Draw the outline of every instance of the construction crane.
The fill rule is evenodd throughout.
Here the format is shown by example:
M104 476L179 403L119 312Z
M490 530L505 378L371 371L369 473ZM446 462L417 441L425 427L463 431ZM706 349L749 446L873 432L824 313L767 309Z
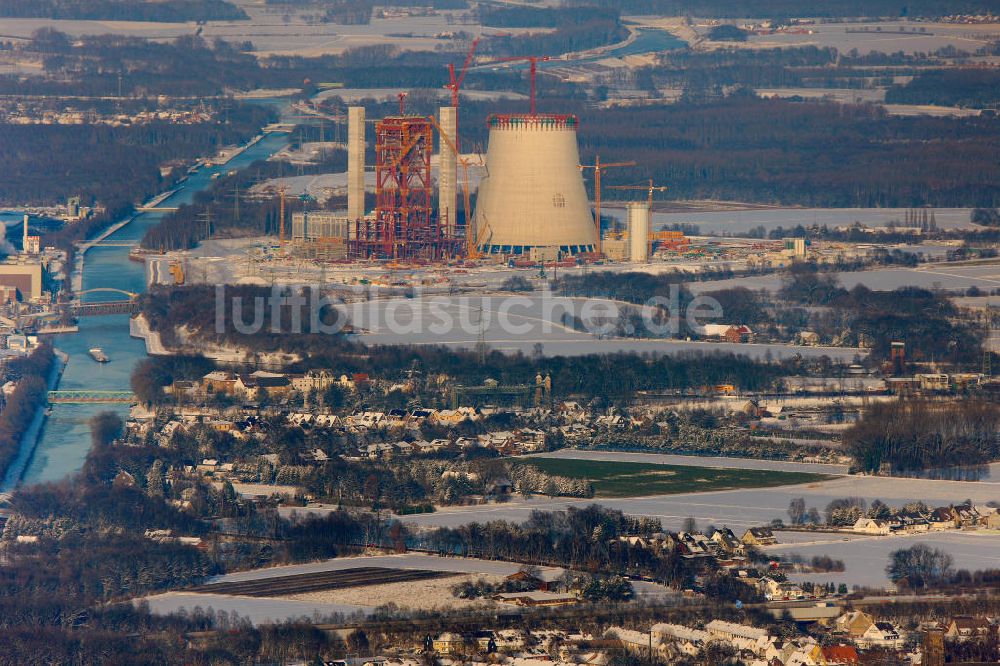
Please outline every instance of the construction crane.
M536 115L536 85L537 63L551 60L550 56L512 56L498 59L492 62L530 61L530 115Z
M397 94L399 106L399 115L402 116L405 114L405 100L409 93L406 92L401 92Z
M635 161L608 163L601 163L599 155L595 155L595 164L591 165L579 165L580 170L589 169L593 169L595 177L595 221L597 233L597 241L595 247L596 254L601 254L601 175L603 170L607 168L627 167L636 165Z
M450 90L451 96L451 106L457 109L459 105L459 90L464 80L480 39L479 36L473 40L467 53L461 69L457 77L454 63L448 64L450 81L445 87Z
M476 37L471 43L460 71L457 77L454 63L449 63L449 84L445 86L451 92L451 105L455 110L455 134L454 141L456 146L460 146L460 141L458 127L458 123L459 91L475 53L480 37Z
M284 247L285 241L285 207L287 187L284 183L281 183L278 188L279 198L279 245Z
M648 191L648 204L651 210L652 209L654 192L664 192L668 190L668 187L664 186L654 186L652 177L651 179L650 177L648 186L644 185L618 185L608 186L609 189L632 190L643 190Z
M652 211L653 199L654 192L665 192L669 188L665 186L654 186L652 177L650 178L648 186L644 185L617 185L609 186L609 189L628 190L644 190L648 192L648 206L650 211ZM649 254L652 254L652 245L654 238L652 228L649 228L647 238L647 245Z
M477 259L481 256L478 251L478 236L472 232L471 203L469 177L469 169L470 161L460 153L457 145L441 127L435 116L431 115L427 117L435 128L444 142L455 154L456 158L463 167L463 200L465 216L467 255L469 259Z

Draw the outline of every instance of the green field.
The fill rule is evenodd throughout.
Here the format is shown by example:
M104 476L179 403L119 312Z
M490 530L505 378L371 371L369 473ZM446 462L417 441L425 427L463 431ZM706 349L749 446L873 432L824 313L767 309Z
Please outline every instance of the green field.
M552 475L587 479L592 483L597 497L630 497L661 494L672 494L744 488L770 487L822 481L833 477L803 472L784 472L764 470L744 470L608 461L597 461L545 458L520 459L520 464L528 464Z

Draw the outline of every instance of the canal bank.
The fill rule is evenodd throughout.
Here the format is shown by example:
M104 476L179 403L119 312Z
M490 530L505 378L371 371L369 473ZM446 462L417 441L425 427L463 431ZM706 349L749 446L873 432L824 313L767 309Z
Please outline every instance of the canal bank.
M126 391L130 389L130 377L135 364L146 356L145 343L131 337L128 314L80 318L78 333L54 337L54 343L67 357L59 388L66 390ZM22 476L25 484L59 480L80 470L90 447L89 419L98 412L113 411L126 418L129 412L128 405L86 404L60 404L52 406L48 417L39 428L41 432L34 453L27 462ZM88 243L85 250L78 253L80 264L74 272L74 289L78 292L98 288L114 288L133 293L143 293L147 287L145 264L128 260L129 243L138 243L149 228L158 224L169 210L138 211L99 236L117 246ZM215 174L246 167L277 152L287 144L288 134L272 133L259 138L225 164L206 166L193 173L177 188L154 199L159 208L174 208L192 201L195 193L210 188ZM89 356L88 349L101 347L111 359L108 363L97 364ZM96 293L84 295L84 301L93 302L116 298L113 294ZM82 262L86 253L86 271Z
M51 408L49 403L38 405L32 422L21 436L18 455L8 467L0 484L0 493L10 493L20 484L28 464L33 456L38 445ZM68 360L68 355L56 349L54 362L47 381L47 390L54 391L58 386Z

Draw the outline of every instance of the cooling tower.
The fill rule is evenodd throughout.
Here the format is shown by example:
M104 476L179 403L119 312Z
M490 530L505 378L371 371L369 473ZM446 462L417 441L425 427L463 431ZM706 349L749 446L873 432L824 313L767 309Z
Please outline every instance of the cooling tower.
M453 235L456 228L457 210L456 202L457 188L457 157L444 139L439 138L439 178L438 183L439 205L439 218L445 227L445 233ZM449 106L439 108L439 117L440 127L453 142L457 139L457 108Z
M630 202L626 204L629 241L629 258L631 262L639 263L648 261L649 207L646 202Z
M365 107L348 107L348 116L347 149L348 155L347 197L348 205L348 219L352 223L364 218L365 212L364 196L365 192Z
M526 254L533 248L555 248L570 254L593 251L596 240L596 231L579 164L576 130L578 122L576 116L538 115L492 115L487 122L490 130L486 162L487 174L480 184L474 218L479 250L485 253Z

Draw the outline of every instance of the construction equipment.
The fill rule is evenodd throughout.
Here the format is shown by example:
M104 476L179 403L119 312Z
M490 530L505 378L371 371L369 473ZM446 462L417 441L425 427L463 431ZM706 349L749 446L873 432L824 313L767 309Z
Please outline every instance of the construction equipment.
M550 56L512 56L498 59L492 62L500 63L503 62L522 61L526 61L530 62L530 115L536 115L536 85L537 63L551 60Z
M442 129L436 117L432 115L427 118L437 131L441 138L456 157L463 169L463 200L465 216L467 257L471 259L479 259L477 244L478 239L472 228L470 187L469 180L469 160L461 155L456 142Z
M182 286L185 282L185 273L183 265L178 262L171 262L168 269L173 279L175 286Z
M278 190L280 203L279 208L279 246L285 246L285 203L287 188L283 182L279 185Z
M609 189L632 190L643 190L648 191L648 204L651 210L653 205L653 192L664 192L668 190L668 187L664 186L654 186L652 177L651 179L650 177L648 186L644 185L618 185L608 186Z
M593 169L595 176L595 222L597 230L597 239L595 249L597 254L601 254L601 175L603 170L607 168L611 168L635 166L636 162L632 161L611 163L601 163L599 155L595 155L595 164L591 165L579 165L580 170L589 169Z
M652 213L653 201L653 192L665 192L669 188L665 186L654 186L652 177L647 185L617 185L609 186L609 189L630 190L644 190L648 191L648 208ZM652 229L650 228L647 241L649 254L652 254L652 245L654 241L654 235Z
M387 116L376 123L376 202L375 219L356 219L354 235L349 239L349 255L356 258L397 260L406 259L439 260L456 254L461 242L450 235L440 219L433 214L430 159L433 148L433 126L425 116Z
M456 108L459 106L459 90L464 80L480 39L479 36L473 40L467 53L460 72L457 77L454 64L449 64L449 72L450 82L445 87L451 92L451 105Z

